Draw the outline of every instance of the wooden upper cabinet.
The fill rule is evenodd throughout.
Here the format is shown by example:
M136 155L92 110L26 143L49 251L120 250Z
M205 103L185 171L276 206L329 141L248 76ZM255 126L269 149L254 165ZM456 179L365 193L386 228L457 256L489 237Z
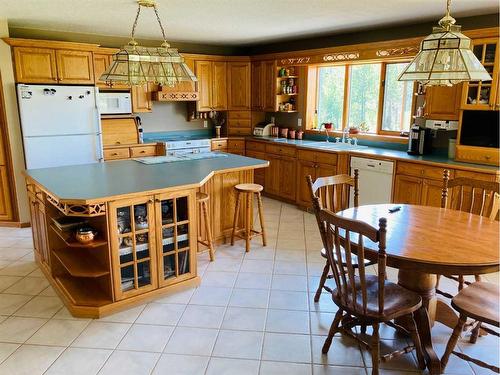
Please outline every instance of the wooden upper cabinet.
M16 81L23 83L57 83L57 78L56 57L55 50L44 48L20 47L14 47L15 70L16 74Z
M431 86L426 89L426 118L438 120L459 120L459 113L462 90L462 84L449 86Z
M212 101L211 105L214 110L227 110L227 62L213 62L212 65L212 96L211 94Z
M56 50L56 56L58 77L59 83L66 84L93 84L94 82L93 59L92 52L86 51L62 50Z
M93 61L94 75L96 84L101 85L106 85L106 82L102 81L99 80L99 78L109 66L111 61L111 56L106 54L102 54L94 53L93 56Z
M133 113L152 112L151 84L144 84L142 85L136 85L131 87L132 111Z
M227 79L228 86L228 110L251 110L251 101L250 99L251 95L250 88L251 70L249 62L228 62L228 81Z
M213 80L212 75L212 61L195 61L195 74L197 78L197 90L199 94L199 100L196 105L197 107L197 111L210 111L212 102L212 84Z
M263 110L267 112L274 112L276 109L276 98L275 91L276 78L275 74L276 70L276 64L274 60L272 61L267 61L263 62L263 81L262 86Z
M251 63L251 104L252 110L256 110L259 111L263 110L264 105L263 102L263 63L260 61L256 61Z

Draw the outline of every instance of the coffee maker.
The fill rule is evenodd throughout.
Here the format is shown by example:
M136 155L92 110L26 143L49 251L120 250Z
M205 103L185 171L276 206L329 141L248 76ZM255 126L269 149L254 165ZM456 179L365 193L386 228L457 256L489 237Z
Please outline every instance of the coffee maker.
M432 148L432 137L431 130L427 128L414 124L410 129L409 136L409 142L408 149L407 153L411 155L421 155L430 153Z

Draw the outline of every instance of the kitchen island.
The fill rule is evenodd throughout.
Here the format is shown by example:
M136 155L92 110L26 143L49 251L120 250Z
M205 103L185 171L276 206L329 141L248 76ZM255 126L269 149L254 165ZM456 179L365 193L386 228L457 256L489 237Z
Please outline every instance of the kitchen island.
M253 182L255 169L267 167L268 161L228 154L219 157L168 163L146 164L130 160L31 170L25 172L31 215L36 260L72 314L79 317L100 317L173 291L200 284L196 268L197 238L206 234L198 230L200 226L196 196L199 191L209 194L211 226L214 239L218 242L226 241L231 232L236 198L234 188L235 184ZM91 242L83 244L75 239L75 229L82 226L90 228L97 233ZM238 225L242 227L245 210L241 211Z

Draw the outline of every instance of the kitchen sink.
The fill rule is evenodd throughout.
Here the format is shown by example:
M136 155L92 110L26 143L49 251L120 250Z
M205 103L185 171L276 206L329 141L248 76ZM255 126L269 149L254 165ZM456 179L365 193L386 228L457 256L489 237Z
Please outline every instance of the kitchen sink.
M359 145L355 145L343 143L325 142L315 142L317 143L306 145L304 146L309 147L324 149L333 150L352 150L365 149L369 147L367 146Z

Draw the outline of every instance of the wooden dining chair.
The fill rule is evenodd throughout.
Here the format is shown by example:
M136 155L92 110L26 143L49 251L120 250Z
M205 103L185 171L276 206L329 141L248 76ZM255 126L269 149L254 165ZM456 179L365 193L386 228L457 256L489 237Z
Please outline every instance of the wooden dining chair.
M319 215L319 229L326 248L326 252L336 287L331 293L333 301L339 308L331 325L328 336L321 351L326 354L329 350L334 335L338 332L346 334L354 338L363 346L372 352L372 375L379 375L379 362L388 360L397 355L416 349L419 367L423 369L425 365L421 344L413 314L422 308L422 299L418 294L386 280L386 228L387 222L385 218L379 218L379 228L377 229L364 222L341 217L326 209L321 209ZM380 355L380 347L379 326L382 322L404 331L412 338L414 345L383 356ZM367 274L364 261L360 261L357 268L353 267L353 248L356 252L358 260L365 260L365 239L378 245L377 263L378 275ZM352 332L351 328L358 325L368 325L373 327L371 342L364 341L362 337ZM395 319L404 323L406 328L401 327L391 321ZM342 257L342 248L344 252L345 262L339 261ZM315 205L319 204L319 198L315 197Z
M449 170L444 170L443 175L443 183L441 205L442 208L447 208L484 216L492 220L498 220L500 208L500 186L497 182L477 180L464 177L460 177L453 179L449 179ZM445 277L457 281L459 293L466 285L472 284L468 281L466 281L463 275L442 275ZM471 344L476 342L481 328L481 322L476 320L470 339ZM436 292L441 295L447 298L453 298L453 295L443 291L439 287L440 275L438 275L437 281ZM480 275L474 275L475 281L477 282L481 281Z
M479 215L486 217L492 220L498 220L498 216L500 209L500 184L496 182L479 180L464 177L460 177L453 179L449 179L449 170L444 170L443 175L443 183L441 203L441 207ZM463 276L457 277L450 277L459 282L459 290L470 283L465 282ZM478 281L479 276L476 276L476 281Z
M459 319L447 344L445 351L441 360L441 370L444 372L451 353L462 359L495 372L500 373L499 367L469 356L459 351L453 351L463 330L467 319L471 318L483 324L482 329L493 335L500 336L498 332L483 325L486 324L491 325L500 329L499 314L500 305L499 300L500 289L497 284L482 282L475 282L464 288L454 297L451 302L452 307L460 314Z
M322 208L326 208L333 212L337 212L348 208L351 188L353 192L353 206L358 208L359 202L359 171L355 168L353 177L345 174L318 178L313 182L310 174L306 177L313 203L316 197L319 199L319 207L312 206L318 220L318 213ZM320 297L323 289L331 293L331 289L325 285L327 279L331 279L333 275L329 275L330 266L329 266L326 253L324 246L321 250L321 255L325 260L325 264L316 293L314 297L314 302L319 302ZM357 268L357 259L354 254L353 265ZM344 251L341 251L342 259L345 261ZM367 261L365 265L369 265L374 264Z

